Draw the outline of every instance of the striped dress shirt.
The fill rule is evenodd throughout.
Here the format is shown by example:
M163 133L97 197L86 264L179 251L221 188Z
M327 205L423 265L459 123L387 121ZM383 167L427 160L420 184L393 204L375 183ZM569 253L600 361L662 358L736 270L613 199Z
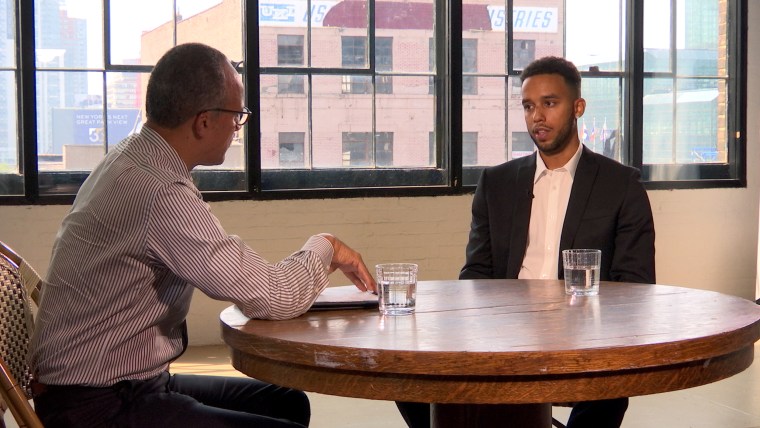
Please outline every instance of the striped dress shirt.
M54 244L51 261L43 288L29 358L39 382L52 385L110 386L122 380L152 378L168 368L168 364L182 353L184 324L194 287L214 299L233 302L250 318L285 319L303 314L328 284L328 270L333 253L332 244L322 236L312 236L299 251L277 263L269 263L237 237L226 233L193 183L185 164L171 146L156 132L144 125L140 133L129 137L108 154L83 184L69 213L64 219Z

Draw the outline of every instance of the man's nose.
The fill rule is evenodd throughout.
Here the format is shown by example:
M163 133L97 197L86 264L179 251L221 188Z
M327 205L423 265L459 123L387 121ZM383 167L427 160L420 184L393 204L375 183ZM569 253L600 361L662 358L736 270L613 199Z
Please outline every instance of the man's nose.
M545 120L544 110L539 107L535 107L533 111L532 116L532 120L535 122L541 122Z

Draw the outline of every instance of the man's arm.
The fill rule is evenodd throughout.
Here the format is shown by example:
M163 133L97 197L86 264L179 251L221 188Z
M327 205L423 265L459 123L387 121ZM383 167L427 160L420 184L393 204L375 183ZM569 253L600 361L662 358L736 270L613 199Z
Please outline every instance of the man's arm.
M655 269L655 228L650 203L645 189L640 181L640 172L635 171L628 182L616 229L614 257L610 269L610 280L619 282L656 283Z
M486 279L493 278L493 271L490 223L486 193L486 172L484 171L479 180L473 200L472 205L472 217L468 243L466 247L466 262L460 272L459 279Z
M365 288L373 289L375 284L359 255L339 241L322 236L312 236L300 250L276 263L268 262L236 236L227 235L207 204L198 198L196 193L180 183L174 183L156 195L150 220L151 225L147 244L151 254L174 274L214 299L233 302L238 305L246 316L267 319L288 319L304 313L328 284L328 274L335 269L341 269L352 280L366 284Z

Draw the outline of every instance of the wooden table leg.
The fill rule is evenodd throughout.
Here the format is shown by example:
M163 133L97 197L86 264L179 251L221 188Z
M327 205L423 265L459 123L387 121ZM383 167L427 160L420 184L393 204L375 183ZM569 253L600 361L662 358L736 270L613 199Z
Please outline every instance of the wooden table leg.
M431 409L431 428L472 428L493 427L506 428L510 427L531 428L551 428L551 404L547 403L540 404L506 405L478 404L432 404Z

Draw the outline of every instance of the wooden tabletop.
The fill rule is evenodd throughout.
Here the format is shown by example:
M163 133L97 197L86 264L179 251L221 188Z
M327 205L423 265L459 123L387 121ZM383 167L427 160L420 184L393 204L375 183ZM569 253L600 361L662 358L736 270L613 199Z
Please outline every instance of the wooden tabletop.
M351 397L443 403L500 403L511 404L567 402L652 394L703 385L737 374L753 363L753 343L760 338L760 308L754 302L714 292L673 286L602 282L599 297L566 297L562 281L519 280L481 280L473 281L422 281L418 285L416 314L405 316L382 316L376 309L312 312L288 321L248 320L233 306L221 313L223 337L231 349L233 366L242 372L262 380L308 391Z

